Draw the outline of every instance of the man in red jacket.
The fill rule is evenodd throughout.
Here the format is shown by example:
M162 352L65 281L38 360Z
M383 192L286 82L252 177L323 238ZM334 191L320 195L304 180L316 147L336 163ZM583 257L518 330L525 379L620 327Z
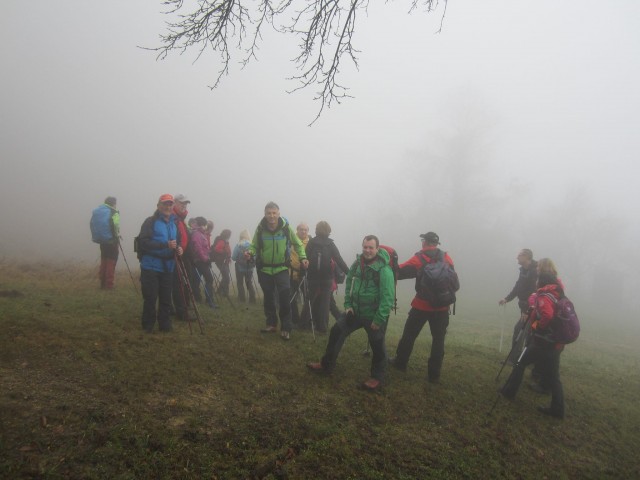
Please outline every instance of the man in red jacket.
M188 206L191 202L184 194L176 194L174 197L174 202L173 212L180 239L180 246L186 253L189 243L189 234L185 220L188 214ZM172 283L172 295L175 312L176 317L183 320L188 320L188 315L187 308L180 285L180 281L177 267L174 271L174 275ZM188 255L183 255L183 262L186 270L189 275L192 273L193 269ZM191 280L187 277L186 281Z
M398 279L416 278L416 295L411 304L411 308L406 321L402 337L397 347L396 357L391 360L391 364L398 370L405 371L416 339L427 321L429 323L432 339L431 351L428 363L428 382L437 383L440 377L440 373L444 355L444 343L446 332L449 322L449 306L435 307L421 294L420 277L425 263L430 263L439 257L439 236L433 232L420 235L422 242L422 249L407 261L399 265ZM443 252L445 262L453 267L453 261L447 253Z

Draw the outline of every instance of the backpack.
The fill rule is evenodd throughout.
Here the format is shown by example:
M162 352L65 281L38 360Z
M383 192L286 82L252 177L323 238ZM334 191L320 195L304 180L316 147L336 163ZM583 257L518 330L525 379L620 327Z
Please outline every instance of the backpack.
M333 277L331 262L332 264L331 242L327 242L326 244L319 244L311 240L307 247L306 252L308 263L308 270L312 278L321 278L325 279Z
M216 251L215 249L219 242L223 242L225 241L219 238L221 237L217 237L214 241L209 251L209 259L215 263L222 263L227 259L226 255L224 251Z
M557 343L567 344L575 342L579 336L580 330L580 323L573 304L568 297L562 295L561 299L556 299L553 295L546 293L542 293L552 300L556 307L554 317L551 322L550 327L552 331L552 336Z
M445 261L445 253L439 249L435 249L433 257L424 251L417 252L416 256L421 260L423 267L418 273L419 278L417 292L419 297L429 302L434 308L447 307L456 302L456 297L455 292L459 291L459 279L452 265ZM429 262L424 257L425 255L431 260Z
M101 244L111 243L114 239L111 220L112 215L115 211L106 205L103 204L93 210L90 222L90 228L93 242Z
M248 262L244 255L249 249L249 243L247 242L245 243L239 243L238 246L238 253L237 257L236 264L243 267L247 267L248 266Z

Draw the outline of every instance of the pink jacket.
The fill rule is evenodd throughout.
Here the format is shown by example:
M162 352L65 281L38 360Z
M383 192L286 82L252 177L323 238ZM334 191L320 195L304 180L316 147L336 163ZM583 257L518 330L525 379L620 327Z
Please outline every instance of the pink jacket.
M192 231L191 246L194 260L201 262L209 262L209 252L208 241L206 233L199 228Z

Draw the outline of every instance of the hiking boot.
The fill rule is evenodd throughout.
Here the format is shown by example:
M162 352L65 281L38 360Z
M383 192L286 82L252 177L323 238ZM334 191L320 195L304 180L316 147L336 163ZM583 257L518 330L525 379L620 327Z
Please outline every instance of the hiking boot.
M497 393L509 400L514 400L515 398L515 394L510 392L510 391L505 390L505 388L504 386L497 389Z
M366 390L373 391L379 390L383 383L379 380L374 378L370 378L370 379L366 381L362 384L362 388Z
M561 412L554 411L551 407L539 406L538 405L537 410L541 413L555 418L562 419L564 418L564 414Z
M286 341L290 340L290 333L286 331L282 331L281 334L281 338Z
M275 326L269 326L265 328L260 330L261 333L276 333L277 330Z
M533 391L539 394L548 395L551 393L550 389L545 388L538 383L536 382L532 382L528 384L528 388Z
M328 374L329 372L324 368L320 362L310 362L305 366L311 371L316 372L314 373Z
M394 368L402 372L406 373L407 369L407 365L402 365L397 361L397 357L394 357L389 360L389 364Z

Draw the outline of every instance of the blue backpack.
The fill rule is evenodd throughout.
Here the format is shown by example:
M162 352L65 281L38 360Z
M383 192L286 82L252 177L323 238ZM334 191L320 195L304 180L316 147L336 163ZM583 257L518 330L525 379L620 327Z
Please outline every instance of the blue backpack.
M111 219L113 212L111 208L104 204L93 210L92 216L90 222L90 228L93 242L101 244L107 243L111 243L114 239L112 228Z

